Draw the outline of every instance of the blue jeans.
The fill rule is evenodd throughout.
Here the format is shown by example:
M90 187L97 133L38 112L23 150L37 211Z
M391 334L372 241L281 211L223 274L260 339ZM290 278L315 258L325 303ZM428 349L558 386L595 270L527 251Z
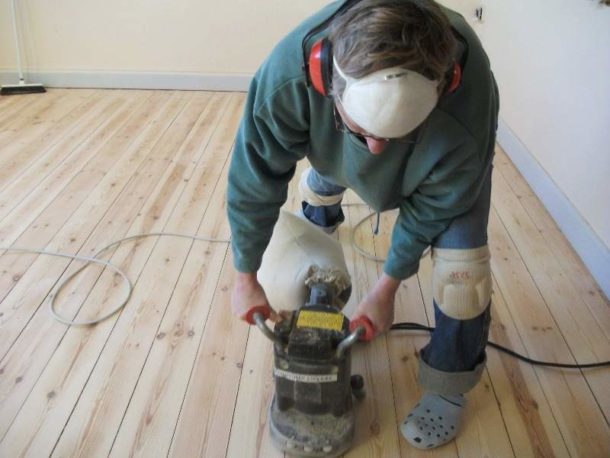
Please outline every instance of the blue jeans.
M303 213L309 221L319 226L327 228L335 227L344 221L344 214L339 203L334 205L324 206L315 206L302 201L302 207ZM335 184L320 175L312 168L308 176L307 181L309 188L317 194L323 196L332 196L342 194L346 188Z
M420 352L419 382L425 390L447 395L465 393L474 387L480 380L486 359L485 349L487 344L491 316L489 303L483 314L468 320L459 320L446 316L434 301L435 319L436 327L429 342ZM465 249L476 248L487 245L487 226L490 207L491 181L491 167L480 195L474 206L466 213L454 219L447 229L433 241L432 246L436 248ZM315 207L303 202L303 212L309 220L318 225L328 227L344 221L340 203L326 207ZM318 194L327 196L340 194L346 189L333 183L312 170L307 181L310 188Z

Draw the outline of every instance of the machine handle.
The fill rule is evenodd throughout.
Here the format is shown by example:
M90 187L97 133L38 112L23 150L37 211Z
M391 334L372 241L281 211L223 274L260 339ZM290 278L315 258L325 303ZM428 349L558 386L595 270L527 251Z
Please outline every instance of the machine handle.
M259 313L263 317L264 321L270 318L272 311L269 305L265 304L266 305L261 305L252 307L243 315L240 318L246 322L251 325L257 324L254 315Z
M365 332L365 327L359 326L351 332L351 334L340 342L337 348L336 356L338 359L342 357L346 351L358 341Z
M350 321L349 329L352 333L359 328L363 328L364 330L362 334L358 337L362 341L369 342L375 337L376 333L375 327L368 317L364 316L360 316Z
M262 331L265 336L273 342L278 344L283 345L282 341L275 334L265 323L266 319L263 314L255 311L253 314L253 318L258 328Z

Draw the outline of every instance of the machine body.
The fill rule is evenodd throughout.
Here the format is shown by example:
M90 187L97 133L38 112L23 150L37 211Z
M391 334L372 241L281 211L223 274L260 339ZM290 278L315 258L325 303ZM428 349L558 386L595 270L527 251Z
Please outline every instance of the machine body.
M338 305L345 302L335 297L334 288L323 283L310 285L310 297L308 303L291 313L290 317L276 324L273 333L266 326L263 319L258 315L257 323L274 343L274 369L275 393L269 411L269 424L272 440L279 449L297 456L308 457L332 457L340 455L350 448L354 436L355 418L353 397L360 398L364 396L363 381L361 376L351 374L351 347L364 331L361 327L350 333L350 324Z

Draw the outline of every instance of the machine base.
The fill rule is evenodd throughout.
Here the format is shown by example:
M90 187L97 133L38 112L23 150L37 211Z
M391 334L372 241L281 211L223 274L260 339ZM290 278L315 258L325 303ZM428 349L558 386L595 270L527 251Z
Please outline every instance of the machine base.
M332 458L339 456L347 451L352 444L355 427L355 414L353 410L340 417L336 417L331 414L317 415L310 415L291 409L280 411L276 405L275 396L269 408L269 427L273 444L280 450L297 457L309 457Z

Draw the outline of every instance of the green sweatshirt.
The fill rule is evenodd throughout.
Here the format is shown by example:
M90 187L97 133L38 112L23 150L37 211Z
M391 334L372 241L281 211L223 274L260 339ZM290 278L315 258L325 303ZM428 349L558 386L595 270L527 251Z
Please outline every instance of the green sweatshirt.
M306 33L335 11L341 3L333 3L304 22L280 42L258 70L250 86L244 113L237 135L228 177L228 215L232 233L232 247L236 270L243 272L257 272L281 208L286 199L288 184L294 174L297 161L306 157L317 171L339 185L350 188L376 211L399 208L399 214L393 230L391 245L383 270L396 279L404 279L417 272L422 251L458 216L468 211L473 205L491 166L497 125L498 94L488 60L476 35L460 15L450 10L446 12L453 26L469 44L461 85L454 93L443 96L426 121L417 144L391 142L379 156L371 154L365 144L351 134L337 132L333 115L333 101L320 95L307 85L302 66L301 42Z

